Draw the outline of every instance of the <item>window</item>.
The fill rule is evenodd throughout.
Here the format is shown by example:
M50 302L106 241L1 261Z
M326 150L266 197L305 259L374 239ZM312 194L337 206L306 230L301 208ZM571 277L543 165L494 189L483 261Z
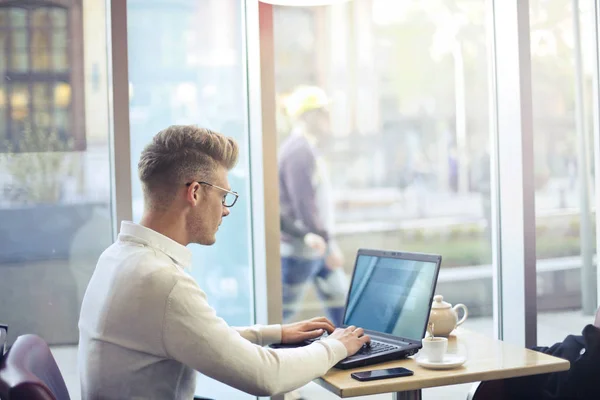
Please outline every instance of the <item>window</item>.
M237 0L208 0L158 4L129 0L127 4L128 18L128 42L129 64L133 220L137 222L141 219L143 208L142 192L137 172L137 164L141 151L156 133L172 124L194 124L215 130L236 139L240 145L239 162L229 174L230 186L241 195L228 217L224 219L217 235L217 242L212 246L189 245L193 262L190 274L207 294L209 303L232 326L249 326L254 322L253 247L251 232L252 218L261 218L251 213L251 182L249 151L245 47L243 24L244 7ZM204 397L235 399L246 399L252 397L200 374L197 395Z
M596 269L595 263L596 245L594 223L595 208L592 203L595 193L592 177L594 173L594 159L592 129L593 121L592 83L598 48L594 45L593 4L586 2L529 0L530 23L533 115L536 230L538 346L548 346L563 339L570 334L579 334L582 328L593 321L597 306ZM572 7L579 3L578 10Z
M363 0L324 7L273 7L277 101L280 106L277 124L281 140L280 165L297 144L287 146L286 141L293 131L306 134L309 143L316 143L316 176L329 176L317 185L316 207L323 225L330 226L345 261L334 275L315 263L295 261L316 258L301 241L282 235L283 317L300 319L326 314L339 322L345 299L343 279L326 278L346 273L346 284L353 272L357 248L369 248L442 254L443 260L436 291L449 303L466 303L470 314L463 326L493 336L493 274L491 241L489 108L488 47L486 40L486 1L434 1ZM314 132L301 132L314 122L307 118L296 125L287 105L299 88L306 85L318 87L327 93L329 119L320 136ZM308 397L321 395L309 385L301 393ZM304 296L297 283L303 279L310 283ZM324 197L330 197L331 204L325 207ZM457 394L466 387L455 387Z
M73 399L79 398L79 380L76 359L78 336L77 326L81 301L100 254L114 240L111 210L111 170L110 166L106 14L105 1L88 1L83 8L81 0L31 1L26 0L12 1L0 0L0 292L0 320L9 325L9 344L19 335L34 334L41 336L50 344Z
M85 150L84 115L82 102L83 84L82 24L80 7L76 1L0 1L0 41L2 53L0 60L0 72L5 79L0 97L0 141L0 149L23 152L42 151L47 148L47 136L56 135L60 145L51 150Z

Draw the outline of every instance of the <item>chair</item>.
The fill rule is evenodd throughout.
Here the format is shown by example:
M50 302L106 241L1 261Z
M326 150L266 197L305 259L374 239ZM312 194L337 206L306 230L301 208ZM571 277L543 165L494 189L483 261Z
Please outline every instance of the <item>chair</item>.
M469 393L468 392L467 400L505 400L504 388L504 384L502 380L493 380L491 381L487 381L479 382L473 385Z
M6 348L5 348L7 340L7 336L8 326L6 325L0 324L0 360L6 351Z
M496 381L490 381L475 383L471 389L467 397L467 400L478 400L482 399L487 400L500 400L504 398L504 386L502 380L498 380ZM600 308L598 308L596 313L595 318L593 325L599 329L600 329Z
M19 336L7 353L0 360L0 399L5 400L70 400L64 380L46 342L36 335L29 334Z

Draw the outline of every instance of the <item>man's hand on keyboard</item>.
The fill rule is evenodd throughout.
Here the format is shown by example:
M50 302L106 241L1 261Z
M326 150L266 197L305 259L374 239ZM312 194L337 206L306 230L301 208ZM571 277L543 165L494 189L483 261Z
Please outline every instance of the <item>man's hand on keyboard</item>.
M350 326L344 329L338 328L328 337L336 339L343 343L347 350L348 356L351 356L358 352L365 344L370 343L371 339L368 335L364 335L364 331L363 328L357 328L354 326Z
M282 343L289 344L298 343L308 339L318 338L326 332L330 333L334 331L335 328L332 322L328 319L324 317L317 317L309 320L288 324L282 326Z

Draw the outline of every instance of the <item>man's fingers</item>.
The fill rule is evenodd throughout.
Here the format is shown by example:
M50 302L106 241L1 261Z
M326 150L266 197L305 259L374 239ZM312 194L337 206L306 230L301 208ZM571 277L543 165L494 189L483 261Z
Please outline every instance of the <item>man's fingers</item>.
M328 332L328 333L332 333L335 329L334 327L325 322L311 322L306 325L303 330L306 331L312 331L317 329L321 329Z
M352 325L350 327L349 325L346 329L346 332L350 332L351 333L355 331L357 329L356 326Z
M363 328L360 328L356 329L353 333L359 337L363 336L364 332L364 329Z
M359 338L359 339L363 344L370 343L371 341L371 340L370 336L366 335L364 335Z
M309 321L316 322L324 322L330 325L332 329L335 329L335 325L334 324L331 320L325 317L317 317L312 319Z
M302 333L302 338L301 340L311 339L316 338L322 335L324 331L320 329L316 329L318 330L313 330L305 332Z
M317 329L315 328L325 329L328 333L332 333L335 329L335 327L333 323L326 318L315 318L305 323L305 329Z

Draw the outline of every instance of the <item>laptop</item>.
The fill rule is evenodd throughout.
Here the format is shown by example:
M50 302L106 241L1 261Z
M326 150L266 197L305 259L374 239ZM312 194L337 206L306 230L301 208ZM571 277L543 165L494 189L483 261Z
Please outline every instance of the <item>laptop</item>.
M356 258L353 275L346 302L342 327L355 326L363 328L371 338L370 346L365 346L357 353L339 362L336 367L342 369L346 369L370 365L396 359L405 358L416 353L422 346L421 341L425 334L441 261L441 255L376 250L360 249ZM313 339L305 344L319 339Z

